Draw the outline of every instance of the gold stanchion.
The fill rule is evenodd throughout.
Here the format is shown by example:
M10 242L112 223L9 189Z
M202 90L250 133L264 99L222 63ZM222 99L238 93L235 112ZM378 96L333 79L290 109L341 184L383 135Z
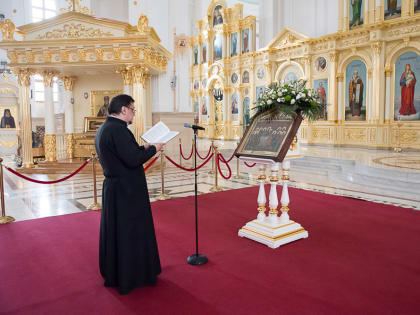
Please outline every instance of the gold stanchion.
M164 175L165 159L165 155L164 150L161 150L160 152L161 166L160 164L161 174L161 194L156 197L157 200L165 200L170 198L170 196L166 194L165 195L164 179Z
M219 186L218 185L218 174L217 165L217 160L216 160L219 153L216 146L214 146L215 161L216 161L214 164L215 183L210 189L211 193L212 192L222 191L223 189Z
M214 155L212 159L212 165L211 170L207 173L210 174L214 174L214 171L216 163L214 162L216 162L215 158L216 160L216 155L215 151L216 152L213 138L211 141L211 153L209 154L214 153Z
M237 156L236 160L237 164L236 165L237 169L236 170L236 175L233 177L236 179L240 179L245 178L241 176L240 173L240 160ZM238 141L238 145L239 147L239 143Z
M15 219L14 218L10 216L6 216L5 208L4 193L3 171L3 166L2 164L3 160L4 159L0 158L0 183L1 203L1 211L0 224L6 224L15 221Z
M182 142L180 137L179 140L180 149L179 158L179 165L182 166L182 160L183 160L181 152L182 148Z
M97 201L97 195L96 176L96 165L95 167L96 153L94 152L92 152L92 159L91 157L92 163L92 170L94 189L94 202L86 209L91 210L101 210L102 207L101 206Z

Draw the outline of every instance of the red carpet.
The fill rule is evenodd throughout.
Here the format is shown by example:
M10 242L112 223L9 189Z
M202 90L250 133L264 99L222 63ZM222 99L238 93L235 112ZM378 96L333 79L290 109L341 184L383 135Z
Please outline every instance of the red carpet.
M210 261L204 266L191 266L186 263L186 257L194 252L193 197L156 202L152 204L163 270L157 286L137 289L128 296L121 296L113 289L104 287L98 269L98 245L99 213L91 212L21 222L0 226L0 313L5 314L418 314L420 307L420 212L402 208L294 189L289 190L292 202L290 216L309 230L309 238L292 243L274 250L250 240L237 237L237 231L244 224L256 216L256 187L199 196L200 252L206 254Z

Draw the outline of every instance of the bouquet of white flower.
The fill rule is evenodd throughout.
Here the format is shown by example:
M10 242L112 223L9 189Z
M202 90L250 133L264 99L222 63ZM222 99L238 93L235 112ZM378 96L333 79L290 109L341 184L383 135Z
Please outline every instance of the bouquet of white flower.
M256 110L256 116L261 113L276 109L289 116L301 115L309 120L315 120L319 118L319 116L325 105L319 102L316 91L306 88L306 81L301 80L288 83L277 82L269 85L264 91L258 100L255 104L256 106L252 109Z

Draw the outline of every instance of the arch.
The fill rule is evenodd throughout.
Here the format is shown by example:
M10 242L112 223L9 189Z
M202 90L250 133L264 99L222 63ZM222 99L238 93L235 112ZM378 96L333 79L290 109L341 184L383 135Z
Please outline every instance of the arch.
M389 52L385 62L385 67L388 67L393 68L393 66L396 62L397 59L403 54L407 52L413 52L413 51L420 55L420 42L414 41L410 41L409 46L405 43L401 43L397 45Z
M273 81L279 81L281 78L281 76L285 70L289 67L293 66L297 66L299 69L303 78L305 75L304 69L300 63L293 61L289 61L282 63L277 69L275 75L275 80Z
M341 61L338 67L338 73L345 73L347 67L349 63L355 60L360 60L364 62L366 66L367 69L373 69L372 60L368 54L364 52L358 50L357 54L353 54L352 52L348 52Z
M7 79L6 79L7 81L3 80L5 79L0 79L0 90L3 89L8 89L13 93L16 98L19 98L19 89L17 83L14 82Z

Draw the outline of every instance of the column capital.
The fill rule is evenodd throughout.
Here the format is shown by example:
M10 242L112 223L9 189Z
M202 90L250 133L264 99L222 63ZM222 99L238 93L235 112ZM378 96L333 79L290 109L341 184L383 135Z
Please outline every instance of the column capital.
M136 65L132 67L130 67L130 68L132 75L133 84L134 83L139 83L144 84L145 82L145 81L149 75L148 71L150 70L146 67L142 65Z
M130 68L123 68L119 70L118 69L117 73L120 73L123 79L123 84L127 86L132 85L133 81L133 76L132 72Z
M385 76L387 77L391 77L392 75L392 68L390 67L386 67L385 70Z
M77 77L69 76L64 76L60 78L63 82L65 90L70 91L74 90L73 89L76 78Z
M42 72L44 86L47 87L52 87L53 85L53 80L56 75L56 73L52 71L47 70Z
M18 77L18 82L20 86L29 86L30 84L30 76L34 74L35 73L33 69L27 68L20 68L16 69L12 69L12 72L16 74Z
M336 77L338 82L343 82L344 78L344 74L342 73L338 73Z

